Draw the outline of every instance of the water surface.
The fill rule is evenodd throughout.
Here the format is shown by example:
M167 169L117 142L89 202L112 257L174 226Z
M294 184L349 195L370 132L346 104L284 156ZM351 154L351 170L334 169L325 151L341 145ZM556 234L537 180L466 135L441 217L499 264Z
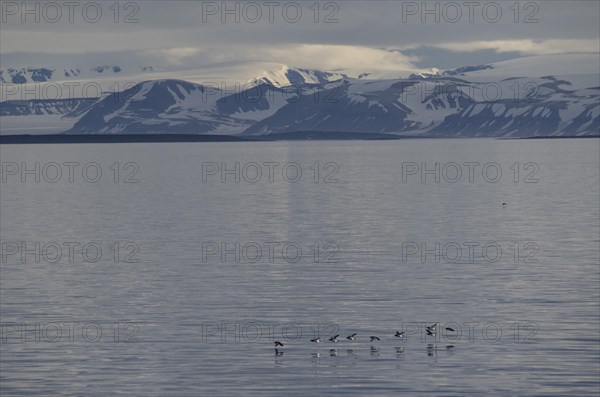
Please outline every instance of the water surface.
M304 396L308 395L537 396L591 396L599 393L599 140L508 141L480 140L410 140L404 141L50 145L5 145L0 148L3 163L47 167L38 184L32 175L7 175L1 186L1 236L4 247L0 281L2 329L1 384L2 396L43 395L217 395ZM90 251L83 258L80 248L52 263L51 243L101 246L100 258ZM17 241L49 247L41 258L8 253ZM79 162L73 182L52 173L51 163ZM81 177L80 168L92 161L104 172L95 184ZM240 256L211 254L221 243L240 244ZM442 328L436 337L425 336L424 325L438 322ZM420 169L433 170L439 162L440 182L426 172L422 183ZM423 246L431 251L408 255L406 249ZM271 347L274 339L286 344L278 353ZM275 173L270 181L265 162L273 163ZM477 163L470 183L467 163ZM235 183L235 162L240 164L240 182ZM266 243L279 243L270 258ZM401 340L392 335L402 329L409 335ZM420 171L403 179L403 171L414 171L415 163ZM308 341L318 335L325 340L319 345ZM231 171L221 183L221 166ZM357 342L344 339L350 333L358 333ZM378 335L382 341L370 344L369 335ZM325 341L339 332L340 343ZM263 247L262 258L255 260L257 246ZM457 179L455 163L461 166L462 176ZM456 260L456 247L462 247L462 257ZM486 163L489 169L485 179L481 172ZM495 246L503 250L496 260ZM263 173L258 179L255 162ZM298 168L303 175L294 182ZM115 241L120 246L115 260Z

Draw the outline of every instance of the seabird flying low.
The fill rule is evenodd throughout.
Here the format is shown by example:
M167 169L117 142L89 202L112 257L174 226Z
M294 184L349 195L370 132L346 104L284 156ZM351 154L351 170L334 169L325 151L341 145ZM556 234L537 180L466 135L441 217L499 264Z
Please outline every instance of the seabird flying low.
M311 339L311 342L315 343L319 343L321 342L320 337L318 337L314 339Z
M357 334L355 333L353 334L352 334L346 337L346 339L353 341L357 339L355 338Z
M330 338L329 340L330 342L337 343L338 341L339 334L337 335L336 335Z
M437 323L435 323L435 324L431 326L427 326L426 329L428 337L429 336L435 336L437 332Z
M370 336L370 342L376 341L374 340L380 341L380 338L379 338L375 336Z
M404 337L404 333L406 332L402 332L396 331L394 336L397 337L402 338Z
M274 347L281 347L285 346L280 342L278 341L274 341Z
M456 331L452 328L448 327L445 328L446 331L454 332Z

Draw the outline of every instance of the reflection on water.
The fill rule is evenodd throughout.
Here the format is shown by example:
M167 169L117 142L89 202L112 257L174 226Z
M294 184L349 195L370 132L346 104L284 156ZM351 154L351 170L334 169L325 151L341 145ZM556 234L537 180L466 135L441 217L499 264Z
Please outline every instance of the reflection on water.
M2 395L142 395L146 396L217 395L305 396L310 395L434 396L485 395L587 396L598 394L599 246L598 141L419 140L394 142L316 142L1 146L2 162L29 163L97 162L104 171L102 180L92 183L86 180L31 183L8 179L1 188L3 260L0 264L1 366ZM252 163L297 164L303 173L299 182L264 178L255 183L217 176L203 182L203 162L231 168ZM438 164L497 164L503 173L494 183L478 169L471 183L466 172L457 183L426 174ZM65 247L61 259L51 262L54 247L74 242L102 248L98 260L78 254L71 259ZM11 253L17 242L42 243L40 255ZM137 164L136 183L123 183L128 162ZM427 335L425 326L438 322L436 335ZM335 334L345 335L336 344L327 341ZM523 183L534 169L537 182ZM332 169L337 183L324 183ZM394 338L396 330L405 331L405 339ZM109 168L118 162L121 174ZM344 337L357 332L356 342ZM274 350L274 339L285 345Z

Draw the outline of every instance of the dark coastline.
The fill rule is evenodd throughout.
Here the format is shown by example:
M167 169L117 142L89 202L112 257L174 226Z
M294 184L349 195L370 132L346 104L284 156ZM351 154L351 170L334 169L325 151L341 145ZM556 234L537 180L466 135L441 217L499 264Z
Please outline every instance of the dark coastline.
M66 134L28 135L8 135L0 136L0 144L63 144L74 143L78 144L87 143L140 143L195 142L247 142L293 140L386 140L409 139L414 137L404 137L391 134L371 133L318 132L293 132L291 133L278 133L261 136L249 136L245 137L224 135L196 134L120 134L113 135L87 134L70 135Z
M129 134L108 135L94 134L69 135L65 134L30 135L26 134L20 135L0 135L0 144L59 144L116 143L154 143L219 142L252 142L330 140L395 140L418 139L453 139L445 136L421 136L399 135L379 133L317 132L303 132L277 133L260 136L240 136L197 134ZM523 140L600 138L600 135L588 135L584 136L561 136L509 137L494 138L501 140Z
M94 135L96 134L84 135L46 134L48 135L8 135L0 136L0 144L67 144L71 143L75 144L92 143L155 143L178 142L237 142L252 141L252 139L245 139L232 136L206 135L178 134L151 134L147 135L139 134L105 135Z

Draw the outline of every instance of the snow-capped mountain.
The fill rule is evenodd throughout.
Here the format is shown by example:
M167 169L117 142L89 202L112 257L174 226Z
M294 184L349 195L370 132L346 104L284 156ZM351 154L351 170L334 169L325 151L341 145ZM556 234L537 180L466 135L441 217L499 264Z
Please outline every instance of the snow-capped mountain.
M490 136L575 135L598 134L600 127L600 88L595 80L586 88L573 88L572 82L551 76L536 78L525 77L476 82L454 77L377 81L346 80L322 93L329 101L315 102L309 97L302 97L300 101L288 104L271 117L261 120L246 130L244 134L263 134L299 131L336 131L392 133L447 136Z
M24 84L65 81L80 79L107 78L121 76L127 73L145 73L154 71L153 66L141 66L132 70L126 69L117 65L98 65L86 68L80 66L59 68L53 67L40 67L8 68L0 70L0 83Z
M270 85L259 85L240 93L230 93L214 88L179 80L155 80L141 83L123 92L112 94L98 101L72 128L68 133L133 133L137 134L170 132L187 133L239 134L257 121L269 117L287 103L281 89Z
M95 100L86 99L79 103L8 101L2 103L1 121L18 119L22 115L45 114L60 115L63 120L71 120L70 134L176 133L264 135L302 131L380 133L428 136L511 136L598 135L600 128L600 84L598 72L599 57L593 53L522 58L488 65L469 66L443 72L437 70L403 79L372 79L368 76L349 77L341 74L286 67L264 73L237 91L172 79L145 81L123 91L109 94Z
M298 68L291 68L285 64L281 68L269 71L264 71L261 76L251 80L252 83L257 84L269 84L278 87L282 87L297 86L305 84L323 84L347 78L349 77L345 74Z
M434 67L430 72L421 72L417 74L410 74L408 79L427 79L443 77L456 76L462 75L463 76L467 73L476 71L489 69L493 69L493 66L489 65L477 65L473 66L465 66L450 70L442 71Z
M54 70L49 69L45 68L29 68L17 69L9 68L5 70L0 70L0 83L5 83L24 84L28 82L46 82L52 79L53 73L54 75Z

